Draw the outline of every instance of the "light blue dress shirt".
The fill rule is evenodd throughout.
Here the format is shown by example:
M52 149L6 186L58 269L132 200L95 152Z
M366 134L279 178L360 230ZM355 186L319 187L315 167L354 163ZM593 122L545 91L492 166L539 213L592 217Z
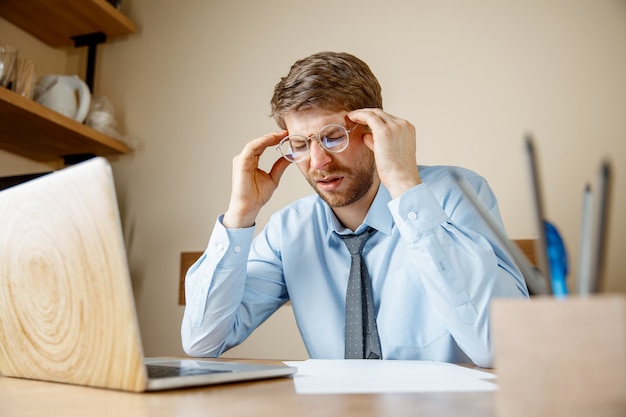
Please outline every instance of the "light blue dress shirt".
M383 359L431 360L491 366L492 358L489 331L489 301L495 297L528 297L527 287L511 256L484 223L457 187L450 173L453 168L470 184L497 222L502 223L496 199L484 178L466 169L438 166L420 167L421 183L393 201L386 188L381 185L364 222L355 232L359 233L369 226L378 230L364 246L363 255L371 278ZM225 229L218 218L204 254L189 270L186 277L186 305L181 330L183 349L191 356L217 356L246 339L251 332L287 301L291 300L297 323L310 358L344 358L345 298L351 257L338 234L352 233L339 223L329 206L315 194L296 201L273 215L263 231L253 240L254 228Z

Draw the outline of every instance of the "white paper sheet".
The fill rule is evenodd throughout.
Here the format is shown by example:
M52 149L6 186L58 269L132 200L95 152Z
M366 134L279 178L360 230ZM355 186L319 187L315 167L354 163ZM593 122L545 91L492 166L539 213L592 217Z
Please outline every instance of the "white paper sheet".
M297 367L298 371L293 378L297 394L364 393L423 392L449 392L492 391L498 388L492 380L496 377L488 372L468 368L448 363L423 361L363 360L308 360L304 361L286 361L287 365Z

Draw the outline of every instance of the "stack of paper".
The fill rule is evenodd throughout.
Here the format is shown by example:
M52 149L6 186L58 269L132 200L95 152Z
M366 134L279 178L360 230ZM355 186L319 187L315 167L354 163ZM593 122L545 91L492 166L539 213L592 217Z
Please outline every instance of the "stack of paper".
M423 361L367 360L309 360L305 361L289 361L284 364L299 368L293 379L298 394L363 393L424 392L449 392L492 391L497 388L493 380L496 376L490 373L448 363Z

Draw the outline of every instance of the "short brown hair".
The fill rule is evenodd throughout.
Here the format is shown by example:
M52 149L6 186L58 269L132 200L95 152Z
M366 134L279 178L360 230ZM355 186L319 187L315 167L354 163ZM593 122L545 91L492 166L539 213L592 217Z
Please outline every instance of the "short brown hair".
M295 62L287 76L282 78L275 87L273 96L271 100L271 115L280 127L285 129L284 116L291 112L317 107L329 110L349 111L361 108L382 108L382 98L380 85L368 65L354 56L347 53L329 52L320 52Z

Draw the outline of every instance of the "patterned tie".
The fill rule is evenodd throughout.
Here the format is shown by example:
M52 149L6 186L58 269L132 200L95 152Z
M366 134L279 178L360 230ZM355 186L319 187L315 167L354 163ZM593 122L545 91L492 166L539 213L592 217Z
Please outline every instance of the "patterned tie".
M351 255L351 265L346 296L345 359L381 359L382 355L375 317L375 313L371 285L366 266L361 253L363 247L366 241L377 230L371 228L358 235L345 235L341 236Z

